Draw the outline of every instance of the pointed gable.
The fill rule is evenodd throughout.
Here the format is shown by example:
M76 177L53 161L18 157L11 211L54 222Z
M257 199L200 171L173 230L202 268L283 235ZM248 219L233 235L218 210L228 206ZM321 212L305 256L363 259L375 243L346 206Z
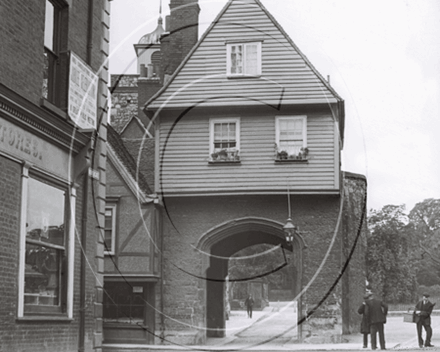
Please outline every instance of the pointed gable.
M166 86L153 97L146 105L148 110L197 106L249 105L265 104L275 107L286 104L334 103L342 100L329 84L322 77L300 51L282 28L258 0L231 0L226 5L197 44L178 68ZM239 68L233 68L231 73L231 65L237 65L236 61L240 61ZM247 71L242 68L249 64Z

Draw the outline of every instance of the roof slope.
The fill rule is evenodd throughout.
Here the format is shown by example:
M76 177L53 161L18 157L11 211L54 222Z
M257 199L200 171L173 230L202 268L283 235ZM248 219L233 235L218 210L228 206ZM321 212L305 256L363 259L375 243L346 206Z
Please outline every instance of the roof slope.
M217 17L165 86L146 104L147 109L190 107L200 104L204 106L247 105L265 104L271 106L278 107L283 104L333 103L342 100L338 95L301 52L287 34L265 8L259 0L230 0ZM226 43L236 41L253 41L262 41L262 73L260 77L244 78L228 78L226 74Z
M139 187L146 195L150 195L152 192L149 186L142 173L137 172L138 168L136 163L134 159L125 146L124 143L119 135L113 128L111 125L108 125L107 130L108 131L107 136L108 142L111 147L115 152L118 158L122 164L131 176L137 183Z

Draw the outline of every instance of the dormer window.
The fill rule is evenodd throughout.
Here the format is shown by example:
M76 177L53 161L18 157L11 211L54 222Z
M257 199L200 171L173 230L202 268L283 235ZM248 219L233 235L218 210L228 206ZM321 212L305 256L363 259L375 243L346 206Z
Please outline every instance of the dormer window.
M227 75L231 77L256 76L261 75L261 42L250 42L246 43L227 43Z

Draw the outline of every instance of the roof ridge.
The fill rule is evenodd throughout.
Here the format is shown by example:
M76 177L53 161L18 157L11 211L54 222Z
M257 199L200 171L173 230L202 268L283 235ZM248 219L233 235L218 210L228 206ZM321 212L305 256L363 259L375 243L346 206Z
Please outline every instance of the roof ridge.
M221 17L234 0L228 0L228 1L216 17L197 42L182 61L171 76L163 87L156 92L144 105L143 111L145 111L149 104L150 104L165 91L168 86L172 83L177 75L182 69L186 63L197 49L206 37L211 30Z
M338 101L343 102L343 100L335 90L324 78L294 42L283 28L264 6L260 0L228 0L228 1L223 8L212 22L205 32L177 68L165 85L145 103L143 110L147 114L148 107L158 99L174 81L176 77L182 70L193 55L223 16L232 3L240 3L258 7L266 15L268 19L283 36L304 62L304 63L329 92Z
M301 57L322 82L335 96L338 100L344 100L340 96L315 67L303 52L299 48L294 42L289 35L279 23L275 18L265 7L260 0L252 0L256 2L274 24L286 38L288 41L298 53ZM244 1L240 0L238 1Z

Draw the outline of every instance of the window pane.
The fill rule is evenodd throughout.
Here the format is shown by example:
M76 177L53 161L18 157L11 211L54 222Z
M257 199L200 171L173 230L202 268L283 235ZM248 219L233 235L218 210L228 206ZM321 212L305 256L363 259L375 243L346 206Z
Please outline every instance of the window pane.
M278 123L279 123L279 150L285 150L290 155L298 155L303 144L303 119L280 119Z
M50 1L46 0L45 21L44 43L45 46L51 50L54 51L54 13L54 7L52 3Z
M112 217L113 219L112 213L112 209L106 209L105 214L105 228L107 229L111 229L112 227Z
M243 67L242 69L243 64L242 55L242 46L240 45L232 45L231 48L231 73L236 74L242 73L243 71Z
M144 322L144 317L145 301L143 292L137 293L133 293L133 287L129 284L121 282L105 283L105 290L103 299L104 311L103 309L104 321L108 322L112 321L125 322Z
M258 73L257 65L258 61L257 54L258 54L257 45L255 44L247 44L246 47L245 59L246 65L245 64L246 70L246 74L255 75Z
M65 193L64 191L29 177L28 186L27 223L26 238L54 244L64 246L65 242L64 238L65 228L64 223L65 201Z
M236 138L236 129L237 127L235 122L227 122L223 123L214 123L214 152L218 152L222 150L231 151L236 151L236 147L237 143Z
M41 246L27 243L25 257L25 269L24 302L27 305L59 306L60 302L61 261L62 251Z
M105 224L104 239L105 251L111 252L115 251L112 245L113 241L114 232L115 230L113 227L114 221L113 216L114 218L114 209L112 208L106 208L105 213Z

